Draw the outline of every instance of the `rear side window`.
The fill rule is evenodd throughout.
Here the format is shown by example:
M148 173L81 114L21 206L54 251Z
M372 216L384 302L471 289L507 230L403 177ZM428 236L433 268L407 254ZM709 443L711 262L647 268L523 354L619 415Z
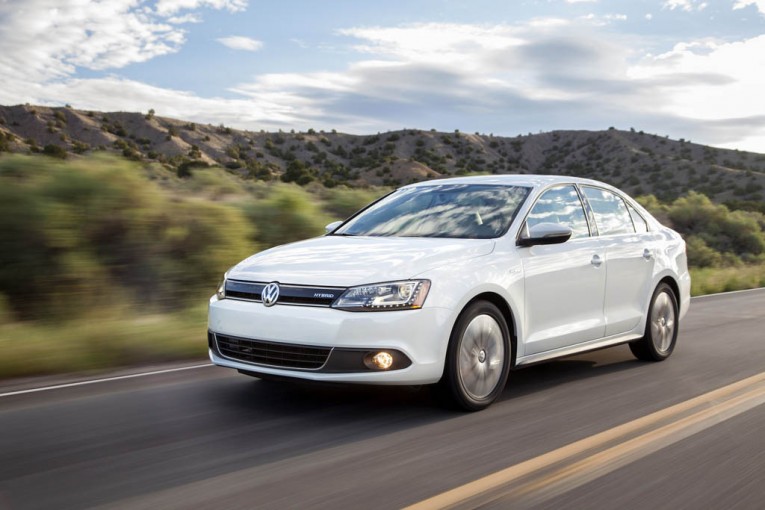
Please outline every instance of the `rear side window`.
M593 211L598 229L600 235L608 235L632 233L636 231L626 205L620 197L609 191L603 189L584 186L582 189Z
M627 204L628 209L634 225L635 229L637 233L644 233L648 231L648 227L647 223L643 217L631 206Z
M569 227L572 231L572 238L590 237L589 230L582 203L574 186L563 186L551 189L543 193L532 209L527 218L527 226L530 228L541 223L555 223Z

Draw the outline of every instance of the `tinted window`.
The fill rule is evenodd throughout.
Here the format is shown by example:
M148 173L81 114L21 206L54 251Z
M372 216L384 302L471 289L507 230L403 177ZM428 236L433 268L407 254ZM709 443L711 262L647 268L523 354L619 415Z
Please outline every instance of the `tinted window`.
M422 186L398 190L367 209L334 232L333 235L469 238L492 238L500 236L507 230L517 211L528 195L529 188L516 186L459 184L461 185L444 185Z
M643 217L631 206L628 204L627 206L634 225L635 229L638 233L644 233L648 231L647 223Z
M594 212L596 224L600 235L605 235L631 233L635 233L635 229L633 225L631 217L623 200L616 195L610 192L599 188L583 187L583 191Z
M570 228L573 232L572 238L589 237L589 230L582 204L576 189L572 186L564 186L551 189L543 193L532 209L527 219L527 226L530 228L541 223L552 223L561 224Z

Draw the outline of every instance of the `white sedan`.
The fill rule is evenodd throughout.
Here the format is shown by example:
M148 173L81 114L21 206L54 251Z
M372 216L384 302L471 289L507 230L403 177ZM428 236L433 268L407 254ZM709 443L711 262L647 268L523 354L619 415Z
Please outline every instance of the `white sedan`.
M640 360L661 361L669 357L675 346L680 321L689 307L690 282L684 243L679 234L661 224L631 198L611 186L592 180L553 176L509 175L447 179L404 186L367 207L347 220L329 225L327 235L266 250L231 267L209 305L209 356L215 364L266 379L283 377L332 382L410 385L434 384L462 409L479 410L491 404L502 392L511 368L627 342Z

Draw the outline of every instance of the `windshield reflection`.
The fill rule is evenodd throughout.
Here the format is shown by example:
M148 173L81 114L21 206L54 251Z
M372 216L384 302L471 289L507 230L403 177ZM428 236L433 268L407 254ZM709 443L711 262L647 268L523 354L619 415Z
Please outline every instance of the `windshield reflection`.
M530 188L518 186L462 184L458 185L440 185L405 188L390 195L361 213L332 234L335 235L459 238L484 239L499 237L507 231L519 208L529 194Z

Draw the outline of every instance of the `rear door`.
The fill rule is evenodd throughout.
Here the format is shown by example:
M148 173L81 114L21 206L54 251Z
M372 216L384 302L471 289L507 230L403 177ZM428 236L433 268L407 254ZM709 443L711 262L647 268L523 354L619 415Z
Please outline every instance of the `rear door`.
M645 220L618 195L609 190L591 186L581 186L582 191L593 212L595 220L605 251L606 284L604 309L606 322L605 337L628 332L636 327L646 313L645 308L650 292L655 260L653 234L649 232Z

